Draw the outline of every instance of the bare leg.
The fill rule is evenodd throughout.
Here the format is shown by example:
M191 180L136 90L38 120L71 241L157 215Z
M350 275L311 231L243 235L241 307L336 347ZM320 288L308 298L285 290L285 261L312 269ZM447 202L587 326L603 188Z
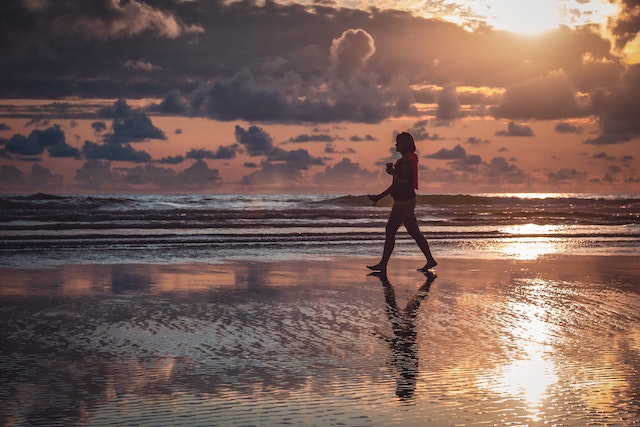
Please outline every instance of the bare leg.
M373 266L367 266L372 270L382 271L386 271L387 265L392 253L395 246L395 239L396 233L402 223L402 218L398 215L390 214L386 227L385 242L382 256L381 261L377 264Z
M423 234L420 231L418 226L416 216L404 218L404 224L408 232L415 241L425 256L427 263L421 268L418 270L425 271L436 266L437 262L432 255L427 241Z

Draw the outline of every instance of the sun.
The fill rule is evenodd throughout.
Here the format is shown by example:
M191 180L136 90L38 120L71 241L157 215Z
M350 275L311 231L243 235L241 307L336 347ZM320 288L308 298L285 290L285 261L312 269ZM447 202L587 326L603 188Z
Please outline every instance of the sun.
M432 15L466 26L473 23L484 23L497 30L507 31L524 35L537 35L557 28L562 25L574 28L586 24L595 24L603 27L609 18L618 12L616 5L606 0L593 0L589 1L579 0L459 0L449 3L456 6L448 9L433 13ZM428 5L433 3L427 0ZM471 29L475 25L470 25Z
M494 28L527 35L535 35L556 28L562 23L561 10L560 6L556 0L494 0L484 2L487 23ZM483 13L479 9L477 13Z

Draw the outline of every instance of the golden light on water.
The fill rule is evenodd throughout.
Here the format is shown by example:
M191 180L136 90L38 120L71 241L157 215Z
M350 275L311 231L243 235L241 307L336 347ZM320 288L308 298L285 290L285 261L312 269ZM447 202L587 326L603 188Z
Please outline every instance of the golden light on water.
M542 237L530 237L532 236L552 234L558 232L559 226L551 225L524 224L511 226L500 229L501 232L517 236L509 240L499 249L503 254L519 260L534 260L541 256L560 252L561 248L561 242L558 238Z
M509 362L496 366L481 383L481 387L485 388L506 398L522 400L526 405L529 416L533 421L539 421L544 410L543 401L552 385L558 382L557 368L551 357L551 347L549 343L551 335L550 324L543 320L546 310L542 295L546 282L523 288L527 295L530 302L524 303L510 303L508 311L513 313L515 319L507 324L504 334L508 351L516 351Z

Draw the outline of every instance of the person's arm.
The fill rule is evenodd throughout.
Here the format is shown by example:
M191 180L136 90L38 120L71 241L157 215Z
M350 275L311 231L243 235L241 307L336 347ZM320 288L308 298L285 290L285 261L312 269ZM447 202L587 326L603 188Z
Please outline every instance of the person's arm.
M386 189L386 190L381 193L377 195L370 195L368 196L371 201L373 201L374 207L378 201L386 196L390 194L393 186L393 184Z

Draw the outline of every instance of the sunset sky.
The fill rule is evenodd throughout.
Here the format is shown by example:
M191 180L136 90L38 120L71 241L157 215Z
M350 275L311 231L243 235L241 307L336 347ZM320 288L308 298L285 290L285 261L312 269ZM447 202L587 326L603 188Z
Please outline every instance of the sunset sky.
M640 3L636 0L461 0L301 1L297 2L194 0L4 0L0 9L0 192L5 193L148 193L167 192L255 193L260 192L358 194L382 191L389 182L383 163L395 160L394 135L402 130L414 133L420 160L420 193L555 192L640 193Z

